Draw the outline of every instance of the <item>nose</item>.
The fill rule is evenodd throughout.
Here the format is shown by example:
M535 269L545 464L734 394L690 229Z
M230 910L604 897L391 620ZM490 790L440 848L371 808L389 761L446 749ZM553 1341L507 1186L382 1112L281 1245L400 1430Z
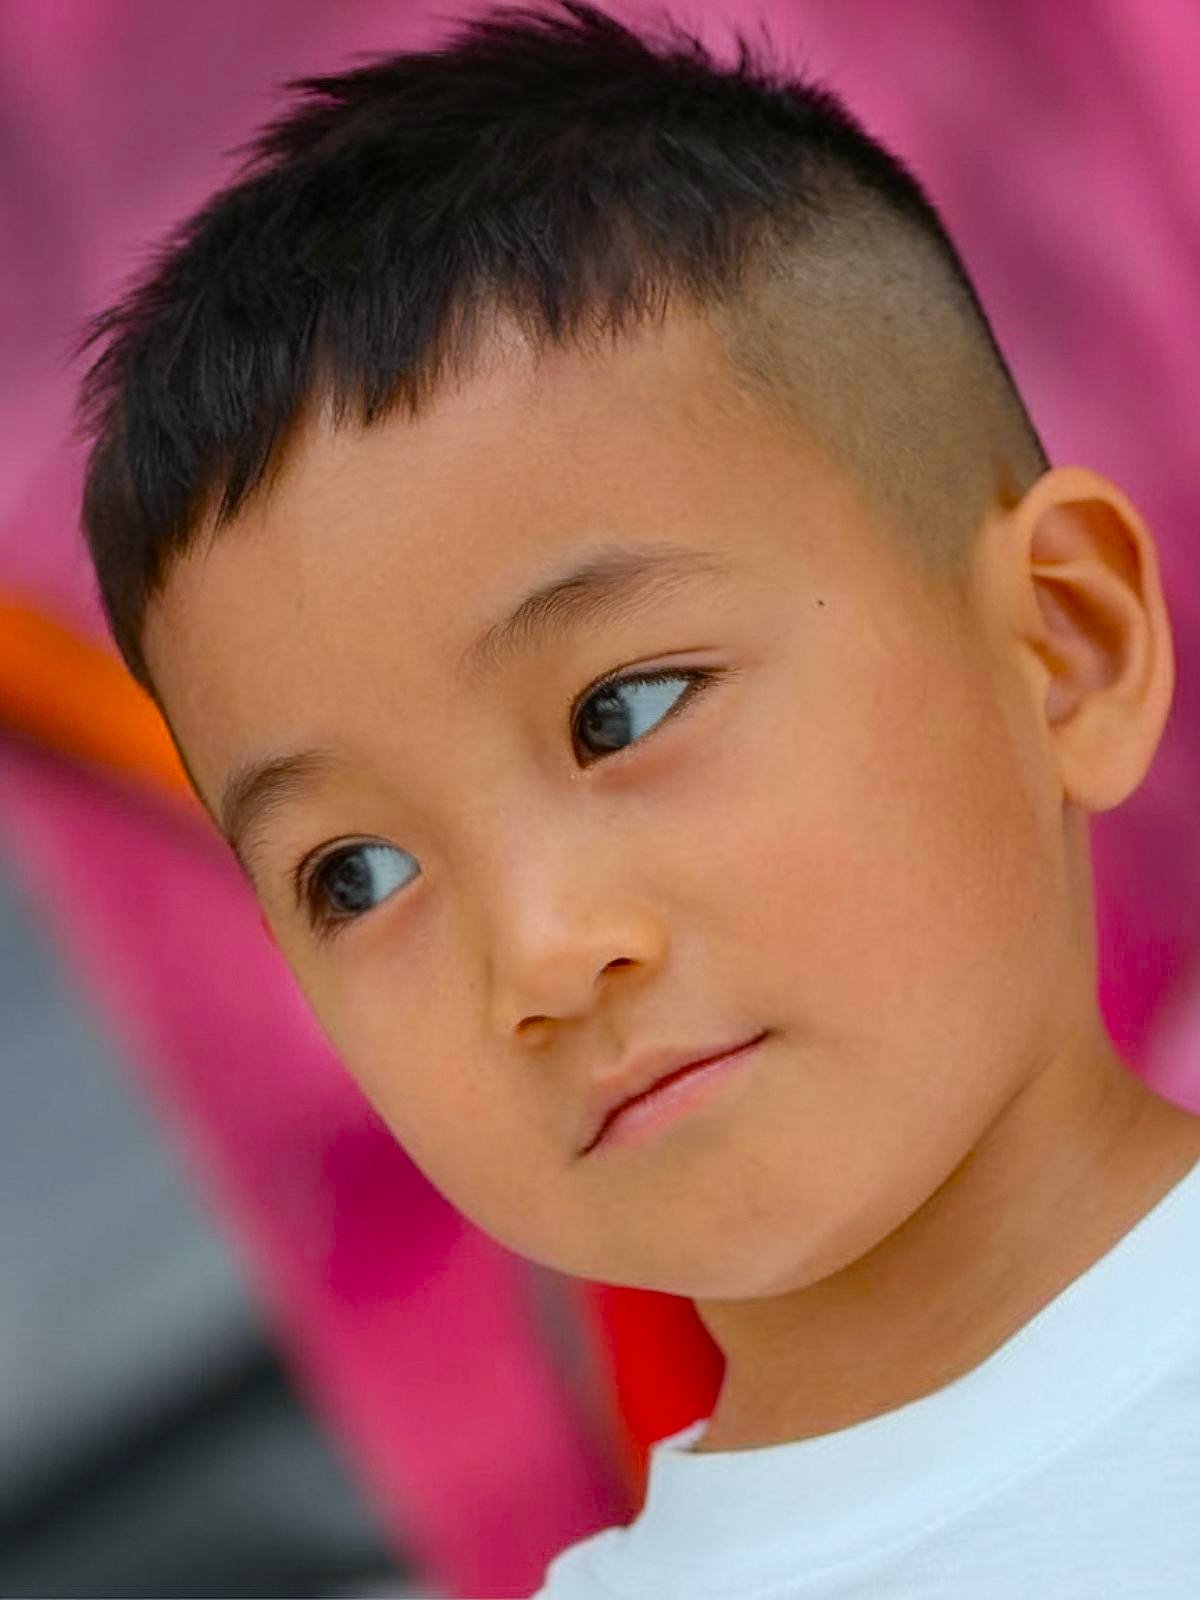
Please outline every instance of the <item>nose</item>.
M553 846L544 838L533 840L492 879L496 894L488 936L493 1019L503 1038L519 1037L534 1029L535 1023L582 1017L591 1009L614 975L628 968L627 978L645 977L661 967L666 943L662 918L648 897L645 880L618 839L609 849L600 840Z

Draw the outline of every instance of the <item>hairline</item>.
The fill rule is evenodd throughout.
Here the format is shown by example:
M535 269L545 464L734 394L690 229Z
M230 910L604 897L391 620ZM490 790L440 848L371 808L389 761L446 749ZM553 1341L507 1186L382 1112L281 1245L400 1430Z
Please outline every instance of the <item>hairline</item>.
M674 314L699 317L715 331L735 391L773 420L797 427L866 493L929 576L962 576L971 551L968 540L945 539L937 548L898 524L874 474L830 425L810 387L798 378L781 339L771 340L772 307L782 303L796 338L802 337L800 312L787 299L817 254L809 237L798 244L768 223L749 250L744 270L732 283L702 298L678 283L670 271L650 279L653 299L619 307L619 320L590 324L586 312L600 308L598 299L586 300L578 323L556 333L516 295L502 292L484 296L477 289L454 303L415 370L398 374L391 398L374 417L363 418L351 396L338 396L319 349L301 399L268 453L261 475L225 513L222 504L228 482L228 464L219 462L197 486L196 509L181 540L159 553L153 580L147 586L137 625L138 655L146 673L142 684L153 692L142 647L147 612L179 562L220 537L245 508L270 496L307 417L322 409L335 429L368 429L404 408L415 422L435 409L442 396L496 359L513 327L537 363L546 350L586 352L637 337ZM883 220L888 239L915 243L935 281L928 299L944 312L949 301L983 369L991 364L997 382L1009 379L978 306L973 312L952 268L917 223L857 190L854 200ZM831 261L856 263L861 255L835 241ZM1023 412L1023 401L1013 385L1012 410ZM862 378L848 359L851 383Z

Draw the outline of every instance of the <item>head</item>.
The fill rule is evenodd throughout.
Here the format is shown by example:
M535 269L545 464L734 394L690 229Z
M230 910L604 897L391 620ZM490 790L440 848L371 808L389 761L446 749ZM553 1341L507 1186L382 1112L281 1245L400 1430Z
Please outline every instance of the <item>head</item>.
M97 325L84 411L93 434L84 523L114 635L130 668L161 705L198 794L251 881L277 943L345 1064L416 1162L469 1217L512 1248L570 1273L701 1297L758 1296L811 1281L870 1247L959 1164L1023 1082L1096 1026L1086 812L1117 804L1143 777L1167 715L1173 669L1152 544L1133 507L1098 474L1050 467L953 247L916 182L827 92L776 73L740 40L737 64L722 67L680 31L650 42L580 3L550 13L512 9L466 24L450 45L300 85L297 106L261 136L241 177L177 234L143 280ZM663 1046L699 1054L764 1033L761 1045L707 1102L650 1139L588 1149L592 1089L634 1055Z

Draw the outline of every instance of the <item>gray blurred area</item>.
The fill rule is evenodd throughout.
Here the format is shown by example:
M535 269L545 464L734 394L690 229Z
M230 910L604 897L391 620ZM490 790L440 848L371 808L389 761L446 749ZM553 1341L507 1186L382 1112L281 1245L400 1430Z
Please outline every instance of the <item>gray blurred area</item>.
M118 1058L76 995L11 868L0 853L0 1465L0 1596L300 1596L431 1593L391 1558L344 1468L296 1400L226 1248L185 1187L175 1161Z

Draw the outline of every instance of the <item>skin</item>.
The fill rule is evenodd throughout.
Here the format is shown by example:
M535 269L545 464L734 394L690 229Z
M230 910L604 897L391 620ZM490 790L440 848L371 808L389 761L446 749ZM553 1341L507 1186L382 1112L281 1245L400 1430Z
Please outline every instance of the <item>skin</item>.
M1133 793L1153 758L1172 699L1174 660L1152 538L1126 497L1095 472L1057 468L983 522L964 582L922 575L883 519L800 427L764 414L737 390L711 327L682 314L604 354L551 351L538 363L518 340L501 341L424 416L335 431L317 406L301 422L269 490L173 568L146 621L146 652L164 708L206 806L241 761L308 745L334 746L342 762L309 793L280 805L263 831L252 877L271 932L343 1062L421 1169L475 1223L516 1251L569 1273L690 1296L726 1356L726 1381L701 1450L745 1448L839 1429L931 1392L979 1363L1124 1235L1200 1158L1200 1118L1155 1095L1120 1059L1098 1014L1087 818ZM737 575L682 584L631 615L543 645L479 682L456 677L458 655L516 596L600 540L635 546L665 539L725 556ZM651 1139L579 1155L587 1086L650 1046L719 1047L767 1028L770 1036L741 1073ZM572 741L567 708L592 681L621 668L724 667L727 675L614 755ZM287 875L305 851L346 837L380 841L406 883L331 939L318 939L295 904Z

